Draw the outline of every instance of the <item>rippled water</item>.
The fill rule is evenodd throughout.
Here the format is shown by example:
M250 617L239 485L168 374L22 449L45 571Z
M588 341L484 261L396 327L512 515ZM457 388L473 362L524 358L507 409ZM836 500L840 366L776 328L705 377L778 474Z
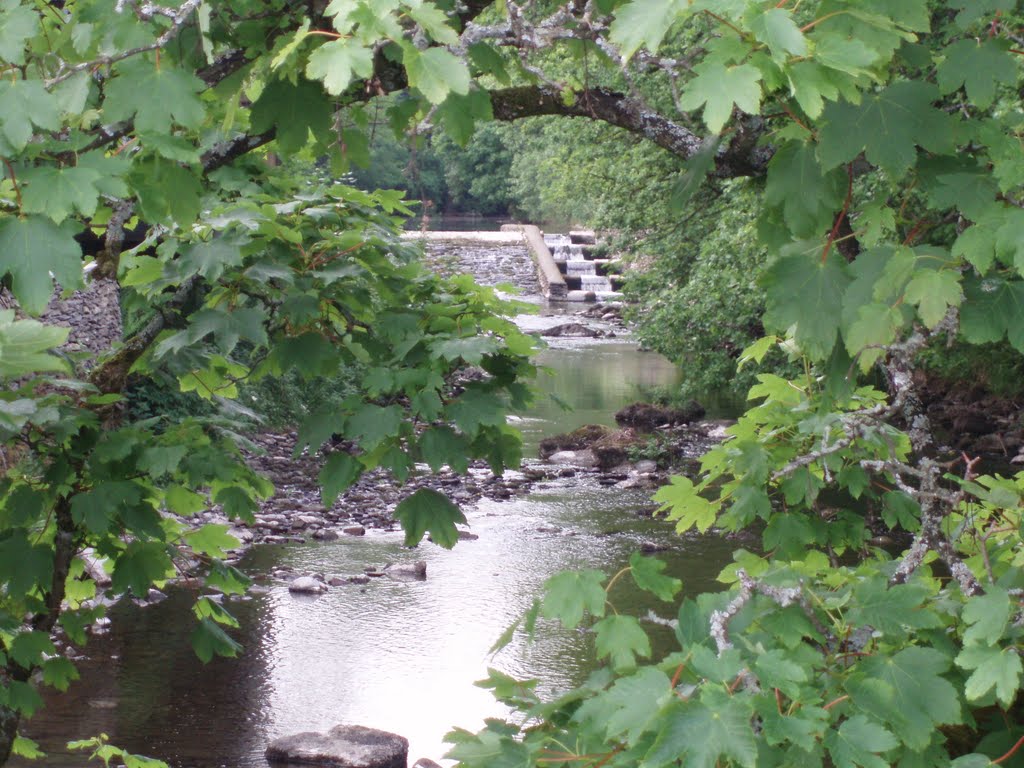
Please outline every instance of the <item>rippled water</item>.
M502 503L487 502L466 511L478 540L462 542L451 553L426 542L413 552L402 547L400 534L371 532L366 537L303 545L261 547L247 555L243 567L257 576L283 564L304 572L346 575L404 560L426 559L429 579L405 584L382 577L364 586L343 586L314 599L290 595L282 584L269 584L266 592L232 606L241 621L242 658L201 664L188 647L190 594L178 592L162 604L142 609L124 605L114 609L114 631L89 645L93 661L81 664L83 679L65 695L56 697L24 729L51 753L46 765L80 765L85 761L61 753L66 740L106 731L115 743L181 766L266 766L262 753L270 739L290 732L325 729L337 723L357 723L399 732L411 740L410 758L443 756L443 735L452 725L479 729L483 718L503 713L487 692L472 685L490 665L517 676L543 678L547 691L576 685L593 665L592 637L584 631L564 631L543 623L533 644L520 637L492 659L487 649L530 604L548 575L565 568L598 567L612 574L644 540L668 541L673 549L661 555L691 593L715 588L713 577L728 558L730 546L717 538L675 538L664 523L636 514L649 503L643 492L603 488L595 481L572 478L540 485L530 496ZM561 342L541 359L552 370L540 387L577 406L567 414L546 396L518 423L530 445L540 437L592 422L611 423L611 414L648 385L672 383L677 372L662 359L620 342ZM615 590L620 604L644 614L650 608L666 616L669 609L623 580ZM667 629L651 626L657 644L670 642Z

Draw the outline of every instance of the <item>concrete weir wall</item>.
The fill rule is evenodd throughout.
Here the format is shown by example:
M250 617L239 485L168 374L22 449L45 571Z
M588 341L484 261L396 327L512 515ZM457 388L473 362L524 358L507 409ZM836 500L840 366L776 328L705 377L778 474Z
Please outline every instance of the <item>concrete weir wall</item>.
M513 244L526 246L526 250L535 266L537 279L542 292L547 298L565 299L567 295L567 285L544 240L543 235L538 227L531 225L508 224L502 226L501 231L445 232L438 231L416 232L407 232L402 235L410 239L417 239L433 242L460 244L487 243L497 246Z
M566 299L568 292L567 285L544 240L543 234L537 226L508 224L502 226L502 231L520 231L529 251L537 266L538 277L542 290L547 298Z

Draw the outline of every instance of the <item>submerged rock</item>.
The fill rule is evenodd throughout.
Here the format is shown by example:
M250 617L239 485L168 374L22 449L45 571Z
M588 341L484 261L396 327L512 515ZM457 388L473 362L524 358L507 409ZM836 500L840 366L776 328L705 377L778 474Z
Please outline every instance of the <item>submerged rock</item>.
M603 332L597 329L578 323L572 322L555 326L541 331L539 335L547 337L565 337L598 338L604 336Z
M333 768L406 768L408 757L408 740L396 734L361 726L337 725L326 733L306 732L276 739L266 748L265 755L269 762L279 764L299 764L329 766Z
M427 563L421 560L419 561L392 564L385 567L384 572L387 576L395 579L407 581L414 580L425 580L427 577Z
M327 587L324 583L310 576L304 576L294 579L288 586L289 591L293 593L304 594L319 594L325 592Z

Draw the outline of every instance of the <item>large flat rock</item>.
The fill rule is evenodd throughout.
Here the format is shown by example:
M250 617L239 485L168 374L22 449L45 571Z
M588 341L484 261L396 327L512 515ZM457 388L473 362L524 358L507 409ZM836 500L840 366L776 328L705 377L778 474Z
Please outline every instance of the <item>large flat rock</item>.
M333 768L407 768L408 754L408 741L404 737L388 732L362 726L337 725L326 733L306 732L283 737L275 740L266 749L265 756L269 762L279 765L315 765Z

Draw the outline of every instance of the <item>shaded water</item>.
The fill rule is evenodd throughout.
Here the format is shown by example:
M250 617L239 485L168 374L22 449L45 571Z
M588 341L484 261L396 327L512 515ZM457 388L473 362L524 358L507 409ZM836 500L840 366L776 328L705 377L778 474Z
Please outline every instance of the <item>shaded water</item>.
M729 557L730 545L716 538L675 538L665 524L636 513L650 504L644 492L600 487L594 478L568 478L539 485L530 496L502 503L487 502L466 511L477 540L460 543L451 553L426 542L414 551L403 549L400 534L372 532L365 537L304 545L260 547L247 555L242 566L256 576L284 564L300 572L348 575L392 562L421 559L428 561L428 580L408 583L376 578L365 586L341 586L318 598L296 597L279 584L231 608L243 624L236 635L246 648L241 658L200 664L188 645L190 594L179 592L163 603L141 610L129 605L115 608L112 633L94 640L87 649L95 661L81 663L83 679L27 724L26 732L51 752L47 765L81 765L85 760L61 753L65 741L105 731L115 744L183 766L266 766L262 753L270 739L290 732L325 729L337 723L356 723L398 732L411 740L410 758L443 756L442 736L453 725L477 730L486 716L502 715L502 708L472 682L485 676L489 665L516 676L542 678L547 691L575 686L593 666L592 636L543 624L533 644L520 637L492 659L487 650L505 628L528 608L547 576L565 568L598 567L610 574L622 566L643 540L671 541L672 550L661 555L691 594L716 588L712 579ZM541 388L575 405L576 411L565 412L546 396L519 423L528 444L587 422L609 423L615 410L636 397L641 387L672 383L677 372L661 358L620 342L558 342L560 346L544 352L540 361L552 371L540 381ZM644 615L649 608L666 615L670 608L621 580L612 598L621 606ZM651 626L656 648L671 642L669 630Z

